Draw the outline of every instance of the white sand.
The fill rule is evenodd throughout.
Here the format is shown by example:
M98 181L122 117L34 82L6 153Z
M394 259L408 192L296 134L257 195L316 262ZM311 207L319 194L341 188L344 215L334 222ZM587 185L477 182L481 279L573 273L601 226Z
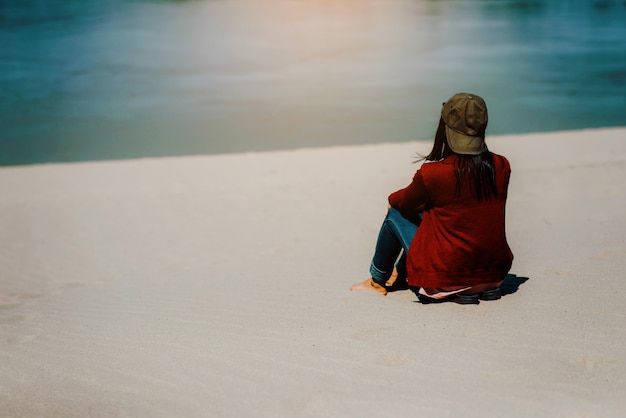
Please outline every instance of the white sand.
M371 254L389 193L408 184L417 166L410 164L415 151L427 152L430 143L410 143L250 154L0 168L0 417L206 417L275 416L402 417L623 417L626 413L626 128L572 132L487 138L492 151L508 156L513 169L508 208L508 238L516 257L511 273L521 286L498 301L472 306L418 304L412 292L399 292L383 297L373 292L349 292L350 284L367 278Z

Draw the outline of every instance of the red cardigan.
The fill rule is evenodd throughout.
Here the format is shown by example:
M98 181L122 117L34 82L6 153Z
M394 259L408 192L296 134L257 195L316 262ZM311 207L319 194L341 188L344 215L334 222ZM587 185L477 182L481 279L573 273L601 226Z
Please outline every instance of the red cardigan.
M510 174L510 163L502 156L492 154L494 164L498 196L479 203L470 189L468 177L464 182L460 194L455 197L456 181L454 162L458 157L452 154L441 161L424 163L416 173L411 184L389 196L389 203L408 219L413 219L423 210L423 219L409 248L407 260L408 281L411 286L434 288L450 286L471 286L502 281L511 267L513 256L505 237L505 205Z

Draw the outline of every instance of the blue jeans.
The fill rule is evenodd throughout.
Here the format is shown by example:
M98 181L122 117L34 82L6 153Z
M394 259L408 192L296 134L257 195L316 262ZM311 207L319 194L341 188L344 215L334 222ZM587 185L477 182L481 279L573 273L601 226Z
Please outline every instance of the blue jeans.
M418 226L402 216L398 210L391 208L383 222L378 237L374 254L370 268L370 274L374 281L381 285L385 284L392 274L394 266L398 269L398 279L405 279L407 274L406 271L406 256L408 249L415 234L417 232Z

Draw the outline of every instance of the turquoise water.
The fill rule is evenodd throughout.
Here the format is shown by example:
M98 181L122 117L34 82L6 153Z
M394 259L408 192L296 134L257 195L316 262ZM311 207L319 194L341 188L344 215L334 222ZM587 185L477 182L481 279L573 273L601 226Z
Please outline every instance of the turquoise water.
M388 0L231 0L146 1L111 0L0 0L0 165L251 151L427 139L433 136L442 102L457 91L469 91L485 97L491 114L488 135L626 125L626 1Z

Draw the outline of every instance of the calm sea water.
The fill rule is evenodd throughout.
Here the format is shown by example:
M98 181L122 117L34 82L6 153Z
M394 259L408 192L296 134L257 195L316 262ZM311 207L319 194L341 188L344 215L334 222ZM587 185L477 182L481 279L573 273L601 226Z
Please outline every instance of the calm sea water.
M488 135L626 125L626 1L591 1L561 0L199 0L177 1L101 0L0 0L0 165L249 151L427 139L433 136L442 102L457 91L468 91L484 96L491 112Z

